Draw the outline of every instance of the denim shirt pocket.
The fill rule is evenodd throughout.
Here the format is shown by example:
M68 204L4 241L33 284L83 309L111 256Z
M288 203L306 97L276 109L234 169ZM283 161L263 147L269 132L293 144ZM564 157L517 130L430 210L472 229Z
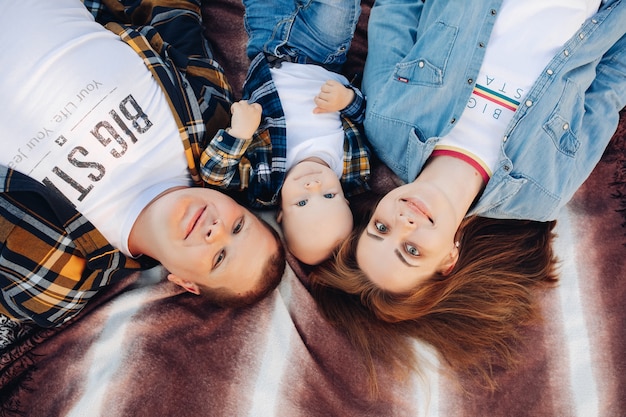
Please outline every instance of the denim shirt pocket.
M581 144L576 134L582 122L582 116L584 113L584 109L578 110L584 105L582 97L576 84L568 80L554 110L543 127L544 130L552 140L556 149L566 156L574 157Z
M451 26L442 22L438 21L426 29L408 55L400 62L396 66L394 73L394 79L398 82L414 85L439 86L443 84L444 76L454 43L457 37L458 30L455 26Z

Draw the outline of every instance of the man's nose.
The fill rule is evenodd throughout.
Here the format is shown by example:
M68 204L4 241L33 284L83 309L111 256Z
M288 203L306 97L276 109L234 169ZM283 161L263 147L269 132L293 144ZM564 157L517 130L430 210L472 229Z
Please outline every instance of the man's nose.
M210 226L204 239L208 242L212 242L221 238L225 235L225 227L223 222L219 220L214 220Z

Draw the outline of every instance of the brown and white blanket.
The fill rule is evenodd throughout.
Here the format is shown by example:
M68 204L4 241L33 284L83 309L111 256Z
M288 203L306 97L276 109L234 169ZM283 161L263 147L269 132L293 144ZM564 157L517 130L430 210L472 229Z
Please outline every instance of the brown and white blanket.
M423 358L423 372L402 380L382 366L378 367L380 395L370 398L364 366L346 339L323 320L306 288L305 271L291 258L282 283L271 296L251 308L236 310L215 308L163 279L161 268L134 275L101 294L78 319L58 329L48 330L16 325L0 316L0 416L173 416L177 417L234 416L326 417L331 416L528 417L620 417L626 415L626 283L626 113L620 127L597 169L558 218L556 250L562 262L560 286L538 294L546 320L527 330L519 368L498 374L499 389L492 394L470 386L468 392L462 392L450 376L437 370L437 359L427 347L415 342ZM248 63L244 53L243 6L236 0L218 0L202 3L207 33L234 86L240 88ZM362 4L364 11L346 73L359 72L365 56L365 31L370 2ZM376 170L373 181L383 187L389 176L383 168ZM271 212L264 215L275 225Z

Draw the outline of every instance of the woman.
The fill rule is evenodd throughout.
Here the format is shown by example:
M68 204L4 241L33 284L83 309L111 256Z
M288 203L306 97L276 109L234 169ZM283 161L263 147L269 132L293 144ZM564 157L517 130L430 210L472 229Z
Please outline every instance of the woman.
M557 214L591 172L601 156L618 123L619 112L626 104L626 5L618 1L538 1L487 0L476 2L379 0L372 9L368 31L369 46L362 87L369 101L364 128L376 154L406 184L389 192L380 200L367 224L340 249L334 262L324 266L313 277L315 291L326 293L325 288L333 288L335 297L351 299L369 323L392 323L393 336L374 341L362 336L363 328L352 324L341 304L319 297L327 315L347 329L365 352L374 352L400 363L410 348L403 335L418 336L433 344L455 369L482 376L491 385L490 364L512 364L512 344L519 325L536 317L529 289L555 279L553 254L550 247L551 231Z

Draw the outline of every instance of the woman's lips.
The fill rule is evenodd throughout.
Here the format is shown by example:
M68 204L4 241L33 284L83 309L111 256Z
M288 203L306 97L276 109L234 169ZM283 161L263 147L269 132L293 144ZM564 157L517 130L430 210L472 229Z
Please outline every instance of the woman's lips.
M421 200L413 198L404 199L405 203L406 203L410 210L417 214L417 215L425 217L432 223L432 216L426 206Z

